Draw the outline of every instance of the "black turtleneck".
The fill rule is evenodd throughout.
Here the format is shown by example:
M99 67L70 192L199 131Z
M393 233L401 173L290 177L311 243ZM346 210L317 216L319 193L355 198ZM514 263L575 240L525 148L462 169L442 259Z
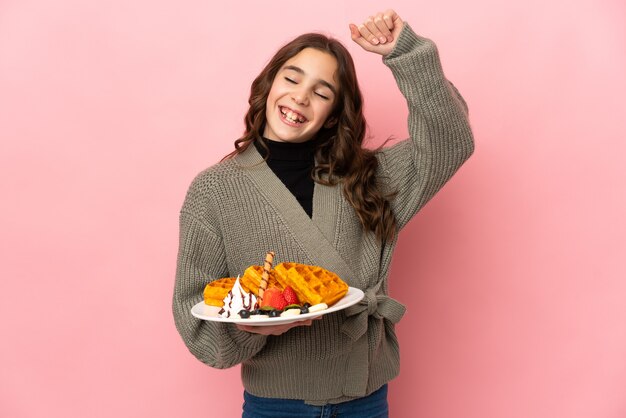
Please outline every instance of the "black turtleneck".
M269 150L269 156L266 162L271 169L296 198L308 215L312 218L312 211L314 182L311 175L314 165L314 156L317 143L315 139L299 143L273 141L268 139L264 138ZM255 140L254 145L260 154L265 157L267 153L265 149Z

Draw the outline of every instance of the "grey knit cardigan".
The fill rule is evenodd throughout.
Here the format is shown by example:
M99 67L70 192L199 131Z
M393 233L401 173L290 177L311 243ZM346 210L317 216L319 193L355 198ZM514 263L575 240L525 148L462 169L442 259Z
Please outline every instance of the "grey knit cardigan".
M393 326L404 314L404 306L386 295L390 261L397 241L380 244L372 233L363 229L354 210L343 196L340 186L314 185L313 215L310 219L296 199L263 161L255 147L249 147L245 152L206 169L193 180L180 213L180 237L173 305L175 324L188 349L201 361L214 368L227 368L240 364L244 388L256 396L301 399L311 404L336 403L368 395L399 374L399 347ZM379 161L378 179L387 191L397 191L391 205L401 230L473 152L473 140L464 100L444 76L435 43L419 36L405 23L394 50L382 60L391 70L408 104L410 138L385 148L376 155ZM261 264L267 250L276 251L275 262L289 261L322 266L336 273L351 286L365 290L366 298L350 309L326 315L311 326L296 327L279 336L264 336L241 331L232 325L198 320L189 313L192 306L202 300L203 287L211 280L241 274L250 265Z

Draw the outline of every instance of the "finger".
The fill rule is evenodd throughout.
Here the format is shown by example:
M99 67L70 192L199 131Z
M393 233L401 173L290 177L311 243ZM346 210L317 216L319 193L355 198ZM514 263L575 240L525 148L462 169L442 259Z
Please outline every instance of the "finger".
M312 321L310 319L308 320L296 321L296 322L268 327L268 334L275 335L280 335L284 333L293 328L300 326L308 326L312 325Z
M253 327L245 325L241 325L237 324L236 326L239 330L248 332L257 333L258 333L257 327Z
M366 40L371 44L374 45L378 45L380 42L376 36L371 32L367 26L362 24L358 26L359 31L362 37Z
M394 24L392 15L385 13L382 18L384 23L388 30L388 32L387 37L388 41L393 41L393 36L390 31L394 29Z
M280 326L282 325L272 326L254 326L238 325L238 329L252 333L263 335L280 335L288 330L291 327Z
M387 16L386 20L389 21L390 19L392 25L390 29L392 32L392 34L397 33L402 29L403 23L403 22L399 15L392 9L388 9L385 13L385 16Z
M291 323L275 325L271 326L265 326L243 325L237 324L237 328L244 331L256 333L266 335L279 335L287 331L292 328L299 326L308 326L312 325L312 319L305 319L307 320L296 321Z
M354 24L350 24L349 27L350 27L351 35L352 40L364 49L369 51L372 47L372 45L368 40L363 37L358 27Z
M390 11L386 11L388 12L382 13L382 18L385 25L389 31L393 30L394 26L394 23L393 18L395 14L395 12L391 11L394 13L389 13Z
M369 17L364 23L365 26L371 34L373 38L367 38L371 43L376 44L382 43L386 42L386 36L384 36L376 24L373 17Z
M267 329L267 327L244 325L236 324L237 328L243 331L254 333L263 333L263 331Z
M387 23L384 19L384 14L382 13L378 13L374 18L374 23L382 35L381 42L385 43L385 42L389 40L389 38L391 35L390 28L388 28Z
M351 33L351 37L356 43L357 39L361 38L361 34L359 31L358 27L354 24L350 23L349 26L349 28Z
M399 19L399 15L392 9L387 9L383 14L385 17L385 19L389 19L392 25L392 26L388 28L391 30L395 25L396 20Z

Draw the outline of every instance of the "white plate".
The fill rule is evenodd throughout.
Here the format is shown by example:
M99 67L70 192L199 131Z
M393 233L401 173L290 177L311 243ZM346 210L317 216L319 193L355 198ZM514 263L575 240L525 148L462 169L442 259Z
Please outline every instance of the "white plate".
M220 307L206 305L203 300L192 307L191 312L194 317L204 320L218 322L263 326L286 324L318 317L326 314L344 309L357 303L363 299L364 295L363 291L357 288L349 287L347 294L332 306L325 310L312 313L302 314L295 316L270 318L264 315L259 317L243 319L223 318L218 314Z

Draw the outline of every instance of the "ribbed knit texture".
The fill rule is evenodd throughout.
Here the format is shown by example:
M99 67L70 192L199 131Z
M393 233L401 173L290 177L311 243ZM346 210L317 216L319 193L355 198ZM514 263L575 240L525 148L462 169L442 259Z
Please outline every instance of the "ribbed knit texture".
M381 245L372 233L363 229L354 210L344 198L340 186L332 187L314 184L313 215L310 219L296 199L263 161L255 147L249 147L245 152L203 171L192 182L180 214L180 241L173 309L177 329L191 352L201 361L215 368L227 368L241 363L244 388L256 396L301 399L313 404L335 403L370 394L399 373L399 351L393 324L404 313L401 305L386 297L388 271L396 241ZM386 189L399 192L391 204L400 228L433 196L472 153L473 143L465 103L456 90L444 77L435 45L429 40L418 37L406 23L395 48L383 61L391 70L408 104L410 138L379 152L379 179ZM276 263L288 261L319 265L335 272L351 286L363 289L368 295L366 305L355 311L348 310L325 315L309 327L295 327L283 335L266 337L237 330L233 325L196 320L190 313L191 307L202 300L203 287L211 280L241 274L249 265L261 264L268 250L276 251ZM365 333L358 338L360 326Z

